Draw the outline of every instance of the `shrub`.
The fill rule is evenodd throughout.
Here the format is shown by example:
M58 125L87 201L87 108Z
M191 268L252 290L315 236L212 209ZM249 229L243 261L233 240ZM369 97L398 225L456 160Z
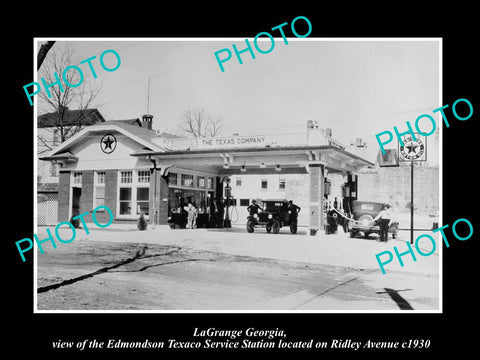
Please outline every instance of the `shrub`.
M74 220L73 221L73 216L71 217L69 222L74 226L74 228L78 229L80 225L80 220L78 218Z
M142 231L147 229L147 223L146 221L143 213L141 213L139 218L137 222L137 228Z

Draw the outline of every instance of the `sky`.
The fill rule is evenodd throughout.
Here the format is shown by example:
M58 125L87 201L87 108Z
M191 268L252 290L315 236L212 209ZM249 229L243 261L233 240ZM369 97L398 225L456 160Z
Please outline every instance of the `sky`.
M387 129L393 132L393 126L406 130L405 122L409 120L413 127L417 117L428 112L438 121L438 114L432 114L432 110L440 107L440 43L435 39L362 39L288 38L288 44L281 38L276 39L274 49L266 54L259 53L252 44L255 60L247 51L241 54L243 64L239 63L232 48L233 43L241 50L246 47L245 38L197 39L149 39L127 40L109 39L70 39L77 61L74 65L80 66L87 78L89 72L87 63L80 65L80 61L97 55L93 62L99 78L89 80L101 83L102 91L97 98L97 107L106 120L120 120L140 117L147 112L147 97L149 87L148 112L153 115L153 129L175 133L186 109L205 108L206 112L225 121L222 135L228 136L235 132L241 135L303 132L308 120L317 120L321 128L331 128L335 139L346 144L358 136L367 143L369 160L380 150L374 135ZM115 72L103 71L98 61L103 51L113 49L120 55L121 65ZM232 58L223 64L225 72L221 71L213 53L227 47L232 53ZM55 44L48 56L61 53L65 43L63 39ZM265 42L258 43L263 50L272 46L267 37ZM104 60L114 62L110 53ZM432 137L429 148L435 145Z

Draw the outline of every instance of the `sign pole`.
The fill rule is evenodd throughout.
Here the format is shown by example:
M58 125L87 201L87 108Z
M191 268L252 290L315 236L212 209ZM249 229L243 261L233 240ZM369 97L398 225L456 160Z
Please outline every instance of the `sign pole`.
M411 174L410 179L411 185L410 190L411 194L410 205L410 243L413 244L414 242L413 237L414 239L414 161L426 161L426 138L425 141L425 145L420 139L420 137L413 136L413 132L411 137L406 137L402 140L398 142L399 150L398 161L410 161ZM400 146L400 142L403 144Z
M410 228L410 244L414 243L413 237L414 227L414 172L413 159L411 162L411 199L410 203L411 209L410 223L411 221Z

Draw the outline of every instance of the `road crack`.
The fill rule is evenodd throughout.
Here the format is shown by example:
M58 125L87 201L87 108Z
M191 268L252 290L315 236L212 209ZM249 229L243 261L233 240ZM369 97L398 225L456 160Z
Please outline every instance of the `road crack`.
M46 286L41 287L37 289L37 293L43 293L48 291L57 289L61 287L75 283L104 273L111 272L111 270L115 269L133 262L139 259L149 258L168 255L179 251L183 248L178 247L170 251L165 253L146 255L145 254L149 246L145 245L141 249L137 250L134 256L130 258L121 261L113 265L106 267L100 269L91 273L70 279L64 280L58 283Z

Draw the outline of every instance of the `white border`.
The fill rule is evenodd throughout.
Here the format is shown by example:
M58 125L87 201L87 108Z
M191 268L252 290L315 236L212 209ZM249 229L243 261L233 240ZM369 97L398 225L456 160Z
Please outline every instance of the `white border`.
M357 314L368 313L380 314L389 313L413 314L426 313L443 313L443 249L441 236L439 233L439 309L435 310L313 310L38 310L37 297L37 245L34 240L34 262L34 279L33 283L34 297L33 313L53 313L57 314L68 313L123 313L127 314L136 313L193 313L197 314L206 313L218 313L281 314L305 314L332 313L336 314L351 313ZM51 40L60 41L146 41L151 42L162 41L243 41L247 38L232 37L222 38L184 38L180 37L166 38L110 38L100 37L74 38L55 37L51 38L33 38L34 70L34 81L37 82L37 62L38 42ZM293 38L287 37L289 42L302 41L342 42L347 41L377 41L381 42L410 41L437 41L439 46L439 106L443 106L443 38L437 37L407 38L409 37L377 38ZM439 207L439 227L443 226L443 198L442 194L443 184L443 126L439 126ZM37 153L37 126L34 126L34 191L34 229L37 230ZM34 101L34 124L37 125L37 101ZM283 38L275 38L275 41L283 41ZM248 36L249 40L254 38Z

